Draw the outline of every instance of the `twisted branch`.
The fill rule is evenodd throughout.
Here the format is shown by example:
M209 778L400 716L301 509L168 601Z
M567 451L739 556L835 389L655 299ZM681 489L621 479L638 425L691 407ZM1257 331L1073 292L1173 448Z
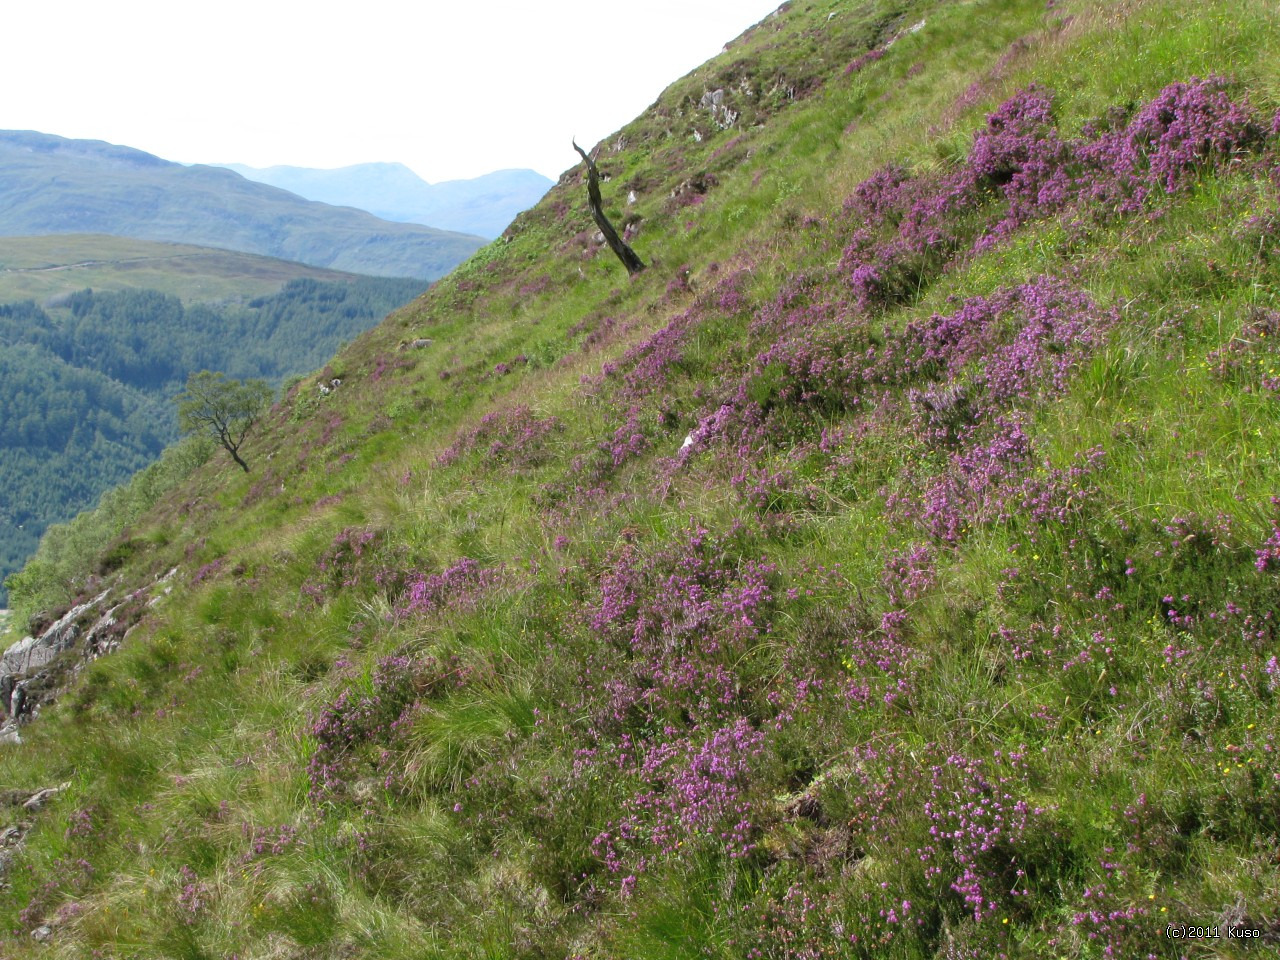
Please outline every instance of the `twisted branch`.
M609 246L632 276L645 268L645 264L628 244L622 240L603 212L598 171L595 163L587 153L577 145L575 138L572 145L586 163L588 172L588 191L589 203L593 219Z

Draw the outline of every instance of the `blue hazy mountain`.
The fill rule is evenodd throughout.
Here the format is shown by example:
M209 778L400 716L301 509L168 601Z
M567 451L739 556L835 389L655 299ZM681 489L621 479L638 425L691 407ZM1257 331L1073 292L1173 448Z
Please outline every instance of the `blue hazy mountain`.
M321 267L371 275L438 279L484 243L479 236L447 231L414 223L391 222L366 211L317 202L245 177L223 167L177 164L132 148L88 140L73 140L31 131L0 131L0 235L107 234L145 240L178 242L276 257Z
M365 163L334 169L319 169L293 166L251 167L240 164L224 164L248 179L278 187L312 200L358 208L387 220L420 224L492 238L500 234L518 213L536 204L554 181L530 169L504 169L470 179L428 183L401 163Z

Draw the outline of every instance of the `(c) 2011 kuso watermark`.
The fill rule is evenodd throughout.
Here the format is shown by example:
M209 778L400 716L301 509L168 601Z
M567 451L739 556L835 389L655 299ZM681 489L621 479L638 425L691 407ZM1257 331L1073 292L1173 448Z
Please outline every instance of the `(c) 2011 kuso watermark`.
M1239 925L1197 925L1181 923L1168 923L1165 929L1166 939L1197 940L1246 940L1261 939L1263 932L1261 928Z

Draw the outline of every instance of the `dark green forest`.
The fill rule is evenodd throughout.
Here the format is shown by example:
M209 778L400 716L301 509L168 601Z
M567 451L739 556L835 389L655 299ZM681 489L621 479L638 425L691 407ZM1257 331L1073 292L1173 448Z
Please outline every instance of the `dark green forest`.
M49 524L65 521L152 460L178 435L172 399L192 370L217 369L235 378L263 378L272 383L321 367L341 344L425 290L424 281L370 278L347 283L301 279L288 282L278 293L235 305L185 304L176 297L151 290L98 293L82 290L43 308L32 301L0 305L0 545L0 608L8 602L2 579L22 567Z

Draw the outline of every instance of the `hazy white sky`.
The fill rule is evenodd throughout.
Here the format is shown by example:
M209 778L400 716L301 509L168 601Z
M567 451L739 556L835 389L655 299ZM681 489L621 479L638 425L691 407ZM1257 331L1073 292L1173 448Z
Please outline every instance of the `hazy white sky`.
M671 82L717 53L722 45L771 12L781 0L372 0L360 2L253 0L184 3L173 0L35 0L5 5L6 45L0 60L0 129L25 129L127 145L179 162L282 164L328 168L369 161L401 161L430 181L469 177L500 168L529 167L553 177L576 162L569 138L591 145L640 113Z

